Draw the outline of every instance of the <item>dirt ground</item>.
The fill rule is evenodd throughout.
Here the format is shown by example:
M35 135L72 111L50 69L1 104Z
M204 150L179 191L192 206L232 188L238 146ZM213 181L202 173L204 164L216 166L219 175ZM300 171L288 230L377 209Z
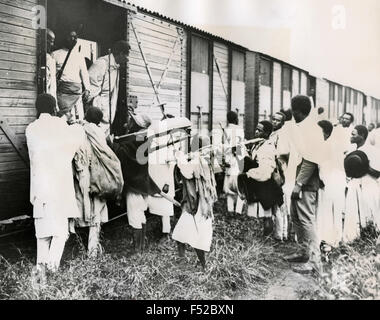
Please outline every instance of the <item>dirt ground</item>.
M318 298L321 291L321 288L318 283L317 278L313 275L306 275L294 272L291 264L281 260L281 256L290 252L291 244L287 243L277 245L275 251L279 258L275 266L276 274L262 289L260 293L247 292L235 297L236 300L293 300L316 299Z

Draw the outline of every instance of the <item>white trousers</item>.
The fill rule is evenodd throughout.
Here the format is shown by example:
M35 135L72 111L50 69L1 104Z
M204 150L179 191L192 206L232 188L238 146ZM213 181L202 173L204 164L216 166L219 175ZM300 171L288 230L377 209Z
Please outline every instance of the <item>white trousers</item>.
M101 250L100 241L99 243L100 233L100 228L101 230L100 224L96 224L95 226L90 226L89 229L88 248L88 255L91 256L96 256Z
M227 195L227 208L228 212L235 212L238 214L242 214L242 212L244 204L244 200L241 199L238 195L228 194Z
M53 271L57 271L60 265L60 263L64 249L67 237L52 236L54 237L37 238L37 265L41 264L45 264L48 268Z
M146 224L145 212L148 208L148 197L140 194L128 191L126 197L127 214L130 227L131 225L135 229L142 229L142 224Z
M288 237L288 215L287 206L285 202L281 207L276 206L275 211L274 217L275 221L274 233L275 237L279 240L286 240Z
M171 229L170 216L162 216L162 233L170 233Z

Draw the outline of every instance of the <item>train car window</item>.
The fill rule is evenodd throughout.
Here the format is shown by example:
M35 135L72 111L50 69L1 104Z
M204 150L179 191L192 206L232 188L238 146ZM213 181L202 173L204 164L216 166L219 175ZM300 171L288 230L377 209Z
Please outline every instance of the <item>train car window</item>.
M262 60L260 65L261 85L268 86L270 87L271 85L271 62L267 60Z
M286 67L283 67L282 72L282 86L283 90L290 91L291 89L291 72L290 68Z
M335 85L331 83L329 85L329 95L330 101L335 101Z
M338 100L339 102L343 102L343 89L340 85L338 88Z
M209 43L207 40L197 36L192 36L192 58L191 65L192 71L204 74L208 74L209 72Z
M244 53L236 51L232 51L232 80L244 82L244 57L245 59Z

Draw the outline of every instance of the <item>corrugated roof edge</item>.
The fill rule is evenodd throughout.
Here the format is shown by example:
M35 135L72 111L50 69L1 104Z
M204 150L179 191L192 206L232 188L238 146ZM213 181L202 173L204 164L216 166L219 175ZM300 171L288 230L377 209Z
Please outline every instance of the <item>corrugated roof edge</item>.
M304 72L309 73L308 71L304 69L285 61L279 59L259 51L253 50L231 41L223 38L214 34L208 32L191 25L186 24L180 21L170 18L159 13L133 4L124 0L103 0L105 2L124 7L125 8L136 11L140 11L146 14L153 15L172 23L176 24L195 31L200 34L206 35L215 39L232 45L238 49L246 51L250 51L259 54L264 57L280 63L286 64Z
M182 22L165 16L159 13L136 5L131 3L124 0L102 0L108 3L126 8L135 11L140 11L146 14L153 15L172 23L182 26L188 29L191 29L202 35L206 35L214 39L231 45L238 49L246 51L250 51L259 54L263 57L277 62L282 63L295 68L299 70L307 73L308 75L313 76L310 72L304 69L294 65L290 63L279 59L264 53L258 51L252 50L243 46L221 37L200 29L194 26L186 24ZM342 86L352 88L349 86L335 82L323 77L322 79L335 83ZM354 90L362 93L366 95L363 91L355 89Z
M191 25L186 24L180 21L170 18L159 13L130 3L124 0L103 0L105 2L120 6L128 9L136 11L140 11L146 14L153 15L172 23L179 25L187 29L191 29L202 35L206 35L211 38L230 44L238 49L246 51L250 51L250 49L226 39L219 36L215 35Z

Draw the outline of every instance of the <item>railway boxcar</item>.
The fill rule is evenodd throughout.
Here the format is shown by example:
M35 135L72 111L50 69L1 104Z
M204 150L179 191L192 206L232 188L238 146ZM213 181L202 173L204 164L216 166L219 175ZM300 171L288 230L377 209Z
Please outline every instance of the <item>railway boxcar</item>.
M354 118L354 124L368 124L369 119L366 115L368 106L368 100L365 94L359 91L332 81L326 79L318 78L316 80L316 97L315 102L317 107L323 107L325 110L325 117L335 124L337 123L340 116L345 112L349 112L353 114Z
M254 134L254 129L258 121L269 119L276 112L281 110L290 108L291 97L300 94L310 95L310 85L308 81L309 77L308 72L277 59L261 53L251 51L246 54L248 59L250 60L246 67L246 71L247 77L252 78L246 85L250 87L246 92L246 112L250 119L246 120L246 133L248 138L252 138Z
M24 132L27 125L35 119L36 113L34 106L34 102L37 95L37 71L39 66L38 55L38 41L39 31L33 28L34 16L33 8L38 5L38 0L13 1L15 0L0 0L0 7L0 139L0 220L17 215L22 215L30 209L29 202L29 175L28 152L26 148Z
M130 97L137 97L139 112L148 113L153 120L161 119L163 115L158 104L165 103L165 112L177 116L185 116L191 119L197 129L199 125L205 132L219 131L213 135L215 144L221 141L220 125L225 128L227 110L238 111L240 119L244 124L245 110L245 54L247 49L234 43L150 11L116 0L40 0L20 1L0 0L0 14L2 18L0 25L0 41L2 45L0 51L0 151L0 220L31 213L31 207L29 203L29 167L24 128L36 118L34 103L37 94L45 91L46 73L46 26L56 33L56 47L62 47L65 34L69 29L76 30L79 36L78 42L82 53L90 64L99 57L106 54L114 42L126 38L131 48L126 68L122 68L118 104L113 130L116 134L123 133L123 125L127 118L127 102Z
M380 123L380 100L377 99L371 96L367 96L368 108L367 115L369 119L368 123L373 123L376 125Z
M56 33L56 47L61 47L68 28L78 32L81 51L90 64L99 57L106 54L114 42L121 39L127 40L131 48L127 64L121 71L118 105L112 129L115 134L125 133L123 125L127 118L127 105L130 97L137 97L139 112L148 113L152 119L162 119L162 111L157 105L165 103L165 112L177 116L185 116L192 120L194 127L208 133L212 132L213 143L218 144L222 139L221 128L226 126L226 114L229 110L238 111L240 123L244 125L247 139L252 138L257 122L262 119L269 119L274 112L290 107L291 97L298 94L312 95L318 106L324 106L334 118L344 109L353 110L359 122L367 100L368 106L366 110L371 122L379 122L380 101L348 88L309 75L306 71L267 55L249 50L245 47L180 22L119 0L0 0L0 196L0 220L32 213L29 201L29 161L25 138L25 127L37 117L34 104L37 94L45 91L46 81L46 26Z

